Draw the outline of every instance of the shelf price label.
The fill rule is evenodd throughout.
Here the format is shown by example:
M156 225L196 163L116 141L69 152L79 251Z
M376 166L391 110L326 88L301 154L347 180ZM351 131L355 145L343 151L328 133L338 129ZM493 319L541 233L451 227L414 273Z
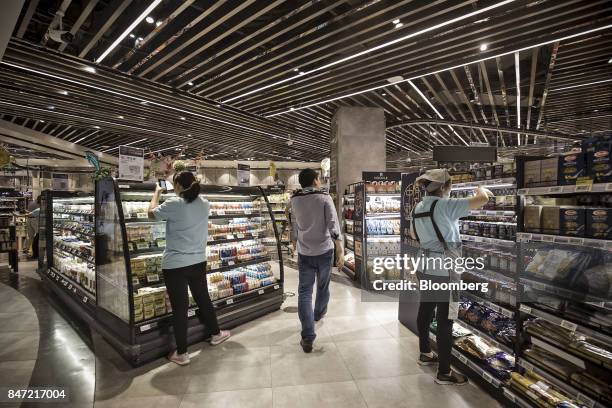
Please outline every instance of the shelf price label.
M569 241L569 243L582 246L583 244L584 246L584 238L570 238Z
M580 185L576 185L575 188L575 192L578 193L584 192L588 192L592 191L592 184L582 184Z
M532 310L531 308L525 305L521 304L519 310L524 313L531 314Z
M235 236L239 239L243 239L245 236L244 234L240 233Z
M595 401L589 397L579 392L576 397L576 401L590 408L593 408L595 405Z
M279 289L279 285L274 285L274 289L277 290Z
M577 324L574 323L566 320L562 320L560 324L560 326L573 332L575 332L577 328Z
M562 190L562 186L557 186L555 187L549 187L548 189L548 193L560 193Z
M226 304L229 305L233 304L234 303L234 299L227 299Z
M516 396L512 393L506 388L503 389L504 395L507 399L513 403L516 403Z
M225 211L223 210L218 210L217 213L217 215L223 216L225 215Z
M543 235L542 238L542 242L546 242L550 243L554 242L554 236L550 235Z
M258 289L258 294L261 295L265 294L264 293L264 289L260 289L259 291Z
M228 261L228 266L232 266L236 264L235 263L234 261Z
M144 332L150 330L152 326L150 325L152 324L148 324L140 326L140 332Z
M226 237L226 239L230 240L234 239L234 235L230 234L229 233Z
M490 383L493 383L493 378L491 374L483 371L482 376L485 380L486 381Z
M612 183L607 183L605 187L605 191L612 191Z
M250 215L251 214L251 210L244 210L244 214L246 215Z
M525 360L521 359L520 361L520 365L526 370L529 371L534 371L535 366L534 368L533 364L530 363Z

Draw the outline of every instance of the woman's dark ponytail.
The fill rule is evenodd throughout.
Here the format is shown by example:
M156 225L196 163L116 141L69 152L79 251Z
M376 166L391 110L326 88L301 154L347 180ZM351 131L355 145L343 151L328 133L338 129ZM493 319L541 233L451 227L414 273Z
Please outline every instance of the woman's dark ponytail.
M174 176L174 184L179 183L184 190L180 195L189 203L193 202L199 195L200 191L200 185L198 181L192 173L187 171L183 171Z

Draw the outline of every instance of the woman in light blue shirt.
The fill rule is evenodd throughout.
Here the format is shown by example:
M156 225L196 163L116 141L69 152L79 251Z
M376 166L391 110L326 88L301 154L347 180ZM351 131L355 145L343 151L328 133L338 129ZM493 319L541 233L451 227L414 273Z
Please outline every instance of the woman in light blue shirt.
M151 201L148 212L149 218L166 222L166 247L163 254L162 267L165 283L173 312L173 324L177 349L168 355L169 360L181 365L188 365L190 360L187 350L187 314L189 305L188 286L199 309L199 319L212 336L210 341L213 346L230 338L229 331L220 330L212 303L208 293L206 277L206 246L208 235L208 219L210 206L207 200L199 196L200 186L194 175L190 172L185 171L176 175L173 180L176 197L168 199L159 206L159 200L163 190L158 184Z
M451 186L451 177L446 169L436 169L428 171L416 179L416 185L425 189L427 195L415 207L412 214L411 234L420 242L420 253L427 259L444 258L461 256L461 239L458 220L469 215L470 210L481 208L488 202L491 192L479 187L473 197L460 199L450 198ZM417 319L420 353L418 364L423 365L439 364L435 382L439 384L463 385L467 383L466 377L451 370L450 359L453 342L452 337L453 320L456 316L456 299L451 303L452 292L444 290L420 291L420 301ZM441 266L445 262L431 262L434 266L430 268L421 268L417 273L419 280L426 280L434 284L447 284L455 279L454 271L445 269ZM438 356L433 355L429 339L429 329L435 311L437 326L436 334L438 350Z

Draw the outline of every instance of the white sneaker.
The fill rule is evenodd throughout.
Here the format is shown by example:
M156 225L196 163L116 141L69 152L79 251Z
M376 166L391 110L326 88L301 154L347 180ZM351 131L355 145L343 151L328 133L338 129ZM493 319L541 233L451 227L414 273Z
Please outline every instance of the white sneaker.
M190 358L188 353L180 354L178 354L176 350L174 351L168 355L168 360L177 364L181 366L184 366L190 364Z
M231 335L229 330L221 330L218 335L213 335L211 340L210 343L212 345L217 345L221 343L230 338Z

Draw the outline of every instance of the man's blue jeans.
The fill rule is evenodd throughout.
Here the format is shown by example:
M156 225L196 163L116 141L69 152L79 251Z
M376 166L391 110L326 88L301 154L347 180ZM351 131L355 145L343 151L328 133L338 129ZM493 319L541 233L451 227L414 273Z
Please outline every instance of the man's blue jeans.
M314 324L314 320L319 319L325 314L330 295L329 292L329 286L334 257L334 249L317 256L310 256L298 255L299 278L298 295L298 313L302 328L301 335L304 340L312 342L316 337ZM314 312L312 306L312 293L316 277L317 289Z

